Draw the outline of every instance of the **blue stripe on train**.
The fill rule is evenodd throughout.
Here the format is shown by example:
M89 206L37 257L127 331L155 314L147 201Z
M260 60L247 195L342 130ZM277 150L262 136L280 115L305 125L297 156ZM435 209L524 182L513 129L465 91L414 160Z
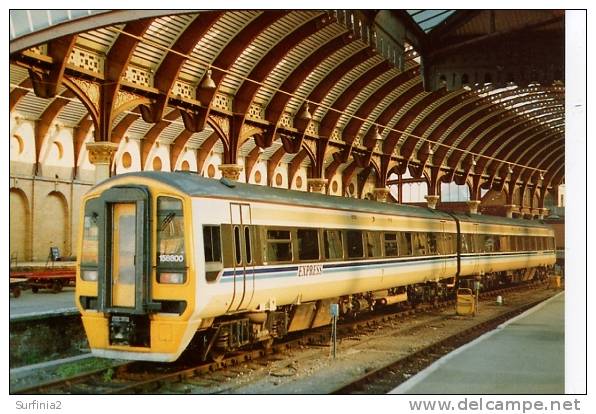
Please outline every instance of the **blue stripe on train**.
M330 273L352 269L358 269L367 268L372 269L389 265L390 267L408 265L415 263L420 264L426 264L451 259L456 259L457 255L451 255L432 258L424 257L412 259L413 258L404 258L372 262L370 261L327 264L323 264L323 269L326 273ZM247 276L254 275L260 279L264 279L274 277L284 277L295 276L299 266L288 266L286 267L271 267L256 269L247 268L246 272ZM462 255L462 260L467 260L480 258L487 259L496 259L503 256L528 256L540 254L539 252L528 252L524 253L510 252L505 253L481 254L466 254ZM234 270L225 270L222 276L221 282L232 282L234 279ZM238 276L242 276L239 271Z

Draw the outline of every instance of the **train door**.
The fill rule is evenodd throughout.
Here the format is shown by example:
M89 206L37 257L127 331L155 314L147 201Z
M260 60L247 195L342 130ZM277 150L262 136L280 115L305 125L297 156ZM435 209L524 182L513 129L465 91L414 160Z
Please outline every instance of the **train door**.
M233 294L228 311L231 312L247 309L253 297L255 286L254 263L252 225L251 209L249 204L234 203L230 203L230 220L232 231L232 236L234 248L233 257L234 274L233 279Z
M472 247L474 253L472 257L473 259L473 274L475 275L479 274L480 266L479 262L483 249L483 245L481 245L480 241L478 228L478 224L474 224L473 227L472 243L473 249Z
M446 234L445 221L441 219L441 229L440 240L438 240L437 245L438 249L439 249L438 253L444 257L440 261L439 275L439 279L442 279L446 277L447 269L446 270L447 264L447 256L448 252L447 249L449 248Z
M135 203L118 203L113 205L112 214L112 252L111 256L112 260L112 306L121 307L133 308L135 304L136 280L135 274L136 244L136 207Z

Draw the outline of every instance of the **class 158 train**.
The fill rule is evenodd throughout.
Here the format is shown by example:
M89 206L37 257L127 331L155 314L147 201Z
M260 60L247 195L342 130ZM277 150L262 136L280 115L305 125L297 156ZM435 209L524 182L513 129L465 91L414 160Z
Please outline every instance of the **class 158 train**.
M330 304L338 304L341 316L350 316L375 308L404 302L415 303L447 295L467 280L481 278L483 286L535 278L546 273L556 260L553 229L538 221L464 214L451 214L427 208L324 195L207 178L186 172L142 172L117 175L95 186L84 197L80 221L76 289L76 300L92 353L99 357L166 362L176 361L185 350L206 359L253 344L271 346L273 340L293 332L327 325L331 322Z

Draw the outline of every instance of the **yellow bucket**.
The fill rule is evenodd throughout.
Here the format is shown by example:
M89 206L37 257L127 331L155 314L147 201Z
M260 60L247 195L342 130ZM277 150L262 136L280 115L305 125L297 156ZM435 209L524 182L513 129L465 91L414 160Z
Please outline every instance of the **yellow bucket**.
M461 288L457 291L456 314L464 316L475 314L475 308L476 304L475 300L475 296L472 290L468 288Z
M550 288L559 289L561 288L561 276L551 276L549 279L549 286Z

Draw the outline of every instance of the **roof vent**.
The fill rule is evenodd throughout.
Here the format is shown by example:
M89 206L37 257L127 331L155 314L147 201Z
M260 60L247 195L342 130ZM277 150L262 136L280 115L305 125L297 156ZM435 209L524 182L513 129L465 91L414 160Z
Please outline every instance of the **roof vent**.
M221 179L220 177L220 182L224 185L229 188L235 188L235 182L224 177L222 177Z

